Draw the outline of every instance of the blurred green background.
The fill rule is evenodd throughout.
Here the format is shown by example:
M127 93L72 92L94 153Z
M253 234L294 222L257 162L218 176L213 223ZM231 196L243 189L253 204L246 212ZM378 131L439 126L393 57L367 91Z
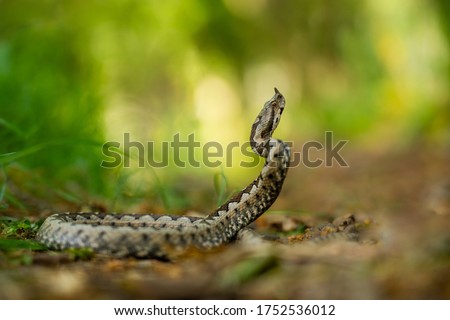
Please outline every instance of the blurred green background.
M333 131L336 139L350 140L345 152L392 152L424 146L446 149L450 146L449 48L450 38L450 5L446 0L296 1L254 0L146 1L138 0L118 1L30 1L0 0L0 202L3 213L19 208L23 211L83 205L98 200L114 210L148 199L163 209L205 208L201 200L214 194L195 193L192 188L214 190L214 180L219 199L225 175L231 182L230 190L241 186L258 172L258 168L244 171L239 165L239 151L235 156L233 168L179 168L172 163L166 168L136 168L137 159L132 160L133 168L102 169L102 144L108 141L123 141L124 132L130 133L132 139L143 143L171 141L178 131L183 139L193 132L198 142L217 141L224 145L234 141L247 142L251 124L265 101L271 97L275 86L286 96L287 109L275 136L293 142L296 150L307 140L323 140L325 131Z

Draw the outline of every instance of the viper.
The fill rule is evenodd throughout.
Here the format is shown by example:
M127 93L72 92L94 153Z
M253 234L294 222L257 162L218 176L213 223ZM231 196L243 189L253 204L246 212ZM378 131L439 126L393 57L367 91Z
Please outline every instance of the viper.
M69 248L89 248L96 252L119 257L157 258L166 259L171 256L172 251L180 252L192 247L202 249L214 248L233 241L239 233L264 213L274 203L280 192L287 173L290 160L290 150L287 144L271 136L278 125L285 106L285 97L275 88L275 95L265 104L251 127L250 144L254 153L266 160L258 177L214 211L205 217L146 214L82 213L57 213L48 217L38 231L36 239L50 248L61 250Z

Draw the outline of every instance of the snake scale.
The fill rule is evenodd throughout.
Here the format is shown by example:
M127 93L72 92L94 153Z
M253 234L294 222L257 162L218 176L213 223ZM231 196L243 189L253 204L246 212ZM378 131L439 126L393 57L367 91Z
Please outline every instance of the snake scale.
M231 241L236 237L238 233L264 213L271 206L278 196L287 173L290 159L290 148L282 141L271 137L277 127L285 105L285 100L282 94L275 88L275 95L268 101L264 105L251 128L250 143L252 150L258 155L265 159L265 163L258 177L245 188L204 218L172 215L138 214L69 213L57 213L50 216L46 219L37 234L36 239L50 248L60 250L70 248L89 248L96 252L119 257L128 257L168 259L172 250L182 251L190 247L205 249L216 247Z

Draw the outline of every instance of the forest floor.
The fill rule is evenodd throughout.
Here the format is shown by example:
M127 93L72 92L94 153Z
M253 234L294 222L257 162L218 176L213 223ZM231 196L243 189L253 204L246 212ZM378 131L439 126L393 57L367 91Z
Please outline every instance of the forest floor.
M355 152L348 157L349 168L336 167L311 169L300 167L291 169L281 194L273 208L254 223L254 228L260 233L277 233L286 241L236 242L212 252L191 252L170 262L153 260L117 259L103 256L25 249L0 251L0 299L247 299L450 299L450 152L428 150L419 152L400 152L383 155ZM353 214L360 231L359 241L345 241L338 239L316 243L301 241L301 233L310 228L349 214ZM37 212L28 219L33 222L49 213ZM30 234L20 235L25 239L33 236L34 229ZM7 216L15 217L12 210Z

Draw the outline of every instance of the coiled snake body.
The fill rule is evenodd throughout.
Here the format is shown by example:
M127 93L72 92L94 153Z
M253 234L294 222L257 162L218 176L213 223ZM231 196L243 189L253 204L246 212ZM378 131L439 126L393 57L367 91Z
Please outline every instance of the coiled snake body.
M275 88L275 94L264 106L252 126L250 138L250 143L253 151L260 156L265 158L265 164L259 176L244 189L214 211L205 218L181 216L145 214L110 214L88 213L57 213L48 217L39 230L36 239L51 248L57 249L76 248L90 248L94 251L120 257L131 256L143 258L148 257L167 259L171 250L182 250L189 247L210 248L232 241L238 233L255 220L271 206L281 191L282 185L287 173L290 156L289 147L282 141L271 137L278 124L285 105L285 100L281 93Z

